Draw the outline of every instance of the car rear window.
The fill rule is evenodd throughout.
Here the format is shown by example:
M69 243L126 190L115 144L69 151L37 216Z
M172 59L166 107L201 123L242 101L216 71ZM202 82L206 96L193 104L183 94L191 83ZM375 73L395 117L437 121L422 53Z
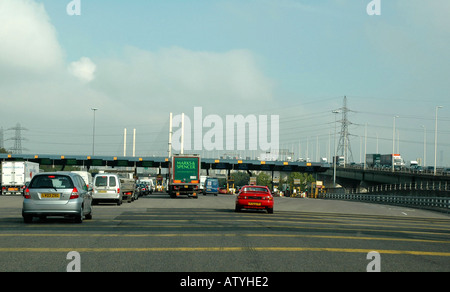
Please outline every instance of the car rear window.
M265 188L257 187L247 187L242 190L244 192L267 192L269 191Z
M29 186L29 188L48 188L65 189L69 189L74 188L73 182L72 181L70 177L61 175L39 175L34 177Z
M109 187L114 187L117 185L116 178L113 176L97 176L95 180L95 186L98 187L104 187L108 186L108 179L109 181Z
M107 186L107 176L97 176L95 179L95 186L98 187L102 187Z

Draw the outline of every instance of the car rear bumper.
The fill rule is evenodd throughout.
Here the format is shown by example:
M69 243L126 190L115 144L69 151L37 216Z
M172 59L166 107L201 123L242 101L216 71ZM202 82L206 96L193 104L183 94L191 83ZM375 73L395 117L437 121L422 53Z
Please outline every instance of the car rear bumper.
M73 210L68 210L62 211L64 210L59 211L53 210L30 211L27 211L23 210L22 212L22 216L33 216L37 217L42 216L76 216L80 215L80 210L77 211Z
M59 203L53 202L45 204L41 202L37 202L28 199L24 199L22 211L22 215L36 216L40 216L44 215L49 216L54 216L75 215L79 214L82 206L82 200L70 200L65 203Z
M236 202L236 206L240 208L251 209L273 209L274 204L273 200L260 200L242 199L238 199Z
M209 194L216 195L220 193L217 191L205 191L204 194L207 195Z
M108 200L116 200L120 199L121 195L120 193L93 193L92 198L95 200L103 200L101 201Z

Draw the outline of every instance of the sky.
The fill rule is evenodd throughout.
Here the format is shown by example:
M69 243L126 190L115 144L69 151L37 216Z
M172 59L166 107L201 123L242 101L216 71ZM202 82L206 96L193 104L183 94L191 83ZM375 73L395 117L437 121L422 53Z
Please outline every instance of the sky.
M184 113L194 121L194 107L202 107L203 118L209 115L220 116L225 121L227 115L260 116L279 116L279 147L294 152L294 158L309 157L314 161L333 154L335 125L339 138L342 116L335 116L332 111L341 108L345 95L347 99L350 140L354 161L359 163L365 153L392 153L394 116L396 127L395 152L400 152L406 161L426 158L427 165L434 165L435 116L438 105L438 124L437 165L450 166L450 2L446 0L381 0L381 15L367 15L368 0L133 0L80 0L80 16L66 12L71 0L0 0L0 124L5 149L14 147L15 128L18 123L25 129L21 132L23 153L92 155L94 108L99 108L95 113L95 154L123 156L124 128L127 128L127 155L132 155L132 131L136 129L136 156L167 156L169 124L169 113L176 115ZM218 151L201 151L203 156L215 157L224 154L257 157L260 151Z

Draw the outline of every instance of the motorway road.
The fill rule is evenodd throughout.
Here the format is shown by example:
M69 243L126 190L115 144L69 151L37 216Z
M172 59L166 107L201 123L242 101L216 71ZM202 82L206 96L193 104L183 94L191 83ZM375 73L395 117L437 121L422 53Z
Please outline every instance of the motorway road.
M182 198L170 199L167 194L154 194L121 206L109 205L95 205L93 219L77 224L62 218L48 218L42 221L36 218L32 224L23 223L21 212L22 197L0 196L0 271L25 271L66 272L68 265L75 264L82 272L101 271L224 272L259 272L346 271L366 271L368 266L384 271L450 271L450 215L408 208L362 203L300 198L275 197L275 214L251 211L234 213L234 195L202 196L197 199ZM70 251L77 251L80 257L66 259ZM370 251L377 251L380 257L367 257Z

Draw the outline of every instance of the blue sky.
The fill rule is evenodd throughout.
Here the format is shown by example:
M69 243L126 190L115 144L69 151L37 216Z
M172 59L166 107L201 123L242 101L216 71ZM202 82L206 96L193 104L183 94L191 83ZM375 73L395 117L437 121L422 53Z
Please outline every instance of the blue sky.
M137 150L144 155L159 155L165 151L169 112L193 114L193 106L202 106L206 114L280 114L280 143L283 148L300 149L301 156L306 156L305 149L320 151L314 156L325 156L334 126L332 110L341 107L344 94L348 97L348 107L355 111L350 114L353 156L359 163L361 138L364 133L364 124L368 124L368 152L375 152L376 136L381 153L389 153L392 148L392 117L398 114L397 125L399 131L400 151L409 161L423 156L423 125L427 130L427 162L431 161L434 154L434 114L436 105L444 105L439 111L439 154L443 164L450 165L450 134L448 130L450 106L448 77L450 73L450 3L445 0L424 1L420 0L381 0L381 16L368 16L366 10L369 0L303 0L127 1L81 0L81 16L68 16L65 10L69 0L3 0L0 6L0 53L0 72L5 78L0 82L1 118L0 126L7 129L19 122L28 128L26 146L30 152L72 152L78 154L89 152L92 117L91 107L100 107L97 118L99 151L108 154L121 153L123 127L136 128L143 136ZM24 107L35 109L20 118L13 114ZM59 136L54 133L65 133L68 128L71 135ZM5 139L14 134L6 131Z

